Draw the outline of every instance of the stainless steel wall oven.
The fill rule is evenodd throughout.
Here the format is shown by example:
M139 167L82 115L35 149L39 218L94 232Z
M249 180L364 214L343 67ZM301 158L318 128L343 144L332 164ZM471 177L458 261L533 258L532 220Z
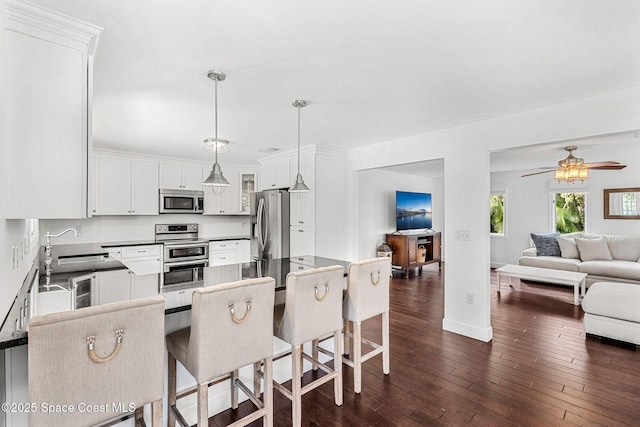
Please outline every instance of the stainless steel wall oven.
M209 251L209 241L198 238L198 224L157 224L155 229L156 241L164 243L164 259L162 281L162 286L195 284L203 281L203 269L208 266Z

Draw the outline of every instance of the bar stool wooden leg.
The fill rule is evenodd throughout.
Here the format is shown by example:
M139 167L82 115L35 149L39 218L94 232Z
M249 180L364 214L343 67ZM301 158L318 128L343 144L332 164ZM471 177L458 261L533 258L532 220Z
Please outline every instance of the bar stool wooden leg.
M292 347L292 391L291 389L292 397L292 426L301 426L301 414L302 410L301 405L302 395L301 390L302 364L302 345Z
M197 403L198 421L197 426L200 427L204 426L208 426L208 383L205 382L201 384L197 384Z
M152 402L152 427L162 427L163 417L162 404L162 400Z
M361 393L361 376L362 362L361 358L362 346L362 341L361 330L362 322L352 322L353 326L353 353L354 375L354 390L357 394Z
M333 379L334 385L334 401L337 406L341 406L343 403L342 363L342 335L341 331L336 331L334 334L334 369L336 373L336 377Z
M231 394L231 405L232 409L237 409L238 407L238 399L239 399L238 395L239 395L237 386L236 381L238 377L238 370L234 370L231 374L230 386Z
M262 365L261 362L255 362L253 365L253 390L254 394L259 397L260 395L260 382L261 380L259 374Z
M385 311L382 315L382 345L384 349L382 356L383 360L383 374L388 375L390 371L390 364L389 327L389 311Z
M350 340L351 342L350 335L351 331L350 326L351 321L350 323L349 321L345 319L344 322L344 352L342 352L346 355L350 355Z
M176 405L176 366L177 362L174 356L170 352L168 355L168 418L168 427L175 427L175 415L172 409L172 407Z
M273 396L273 360L271 356L265 360L264 367L264 385L263 400L267 413L265 425L267 427L273 427L273 415L274 411Z
M137 407L135 410L135 417L134 417L136 426L140 421L140 420L144 420L144 407Z
M313 341L312 339L312 357L314 361L312 363L312 370L317 372L318 366L316 362L315 364L315 360L318 360L318 349L319 341L318 339L314 339Z

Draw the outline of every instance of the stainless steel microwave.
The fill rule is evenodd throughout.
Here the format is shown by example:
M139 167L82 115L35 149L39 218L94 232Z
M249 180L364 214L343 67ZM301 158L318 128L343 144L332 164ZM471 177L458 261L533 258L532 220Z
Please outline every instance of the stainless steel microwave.
M194 213L199 214L204 212L204 191L186 190L164 189L159 189L159 211L161 214L168 213Z

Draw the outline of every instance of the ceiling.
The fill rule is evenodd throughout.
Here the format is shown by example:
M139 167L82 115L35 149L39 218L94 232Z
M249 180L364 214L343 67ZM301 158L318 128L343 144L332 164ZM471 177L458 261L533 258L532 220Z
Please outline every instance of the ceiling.
M232 141L228 154L221 155L220 162L249 163L266 155L257 150L272 146L283 150L296 148L297 114L290 102L303 98L310 104L302 110L302 145L313 143L345 149L386 141L577 99L640 86L640 55L636 55L640 33L640 3L636 0L537 0L513 1L337 0L271 0L259 1L237 0L32 0L38 4L105 28L94 69L94 147L207 161L213 156L204 150L203 139L213 136L214 83L206 77L208 69L220 69L228 75L219 85L218 136ZM559 150L553 157L555 162L564 154Z

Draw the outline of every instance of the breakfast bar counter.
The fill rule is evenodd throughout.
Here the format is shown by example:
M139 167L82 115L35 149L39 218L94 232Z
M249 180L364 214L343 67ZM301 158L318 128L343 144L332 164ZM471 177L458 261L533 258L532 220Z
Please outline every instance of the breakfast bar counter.
M289 272L334 265L345 266L345 276L349 262L328 258L312 256L301 256L288 258L259 260L250 262L218 266L204 267L203 272L203 280L154 288L139 296L150 296L149 292L161 294L166 299L165 310L166 315L187 311L191 309L191 295L194 289L245 279L263 277L271 277L275 279L276 292L286 289L286 277ZM56 311L62 311L71 307L70 289L72 280L89 276L95 272L83 271L59 273L51 276L52 285L48 291L44 283L44 275L35 264L15 300L12 308L4 320L0 333L0 349L28 344L27 330L30 317ZM130 298L117 295L114 287L113 295L105 295L111 291L108 287L100 286L101 299L88 298L92 305L101 300L116 301ZM162 284L162 272L143 275L133 275L135 278ZM112 269L100 271L128 271L124 265L113 265ZM42 302L49 301L48 305Z

